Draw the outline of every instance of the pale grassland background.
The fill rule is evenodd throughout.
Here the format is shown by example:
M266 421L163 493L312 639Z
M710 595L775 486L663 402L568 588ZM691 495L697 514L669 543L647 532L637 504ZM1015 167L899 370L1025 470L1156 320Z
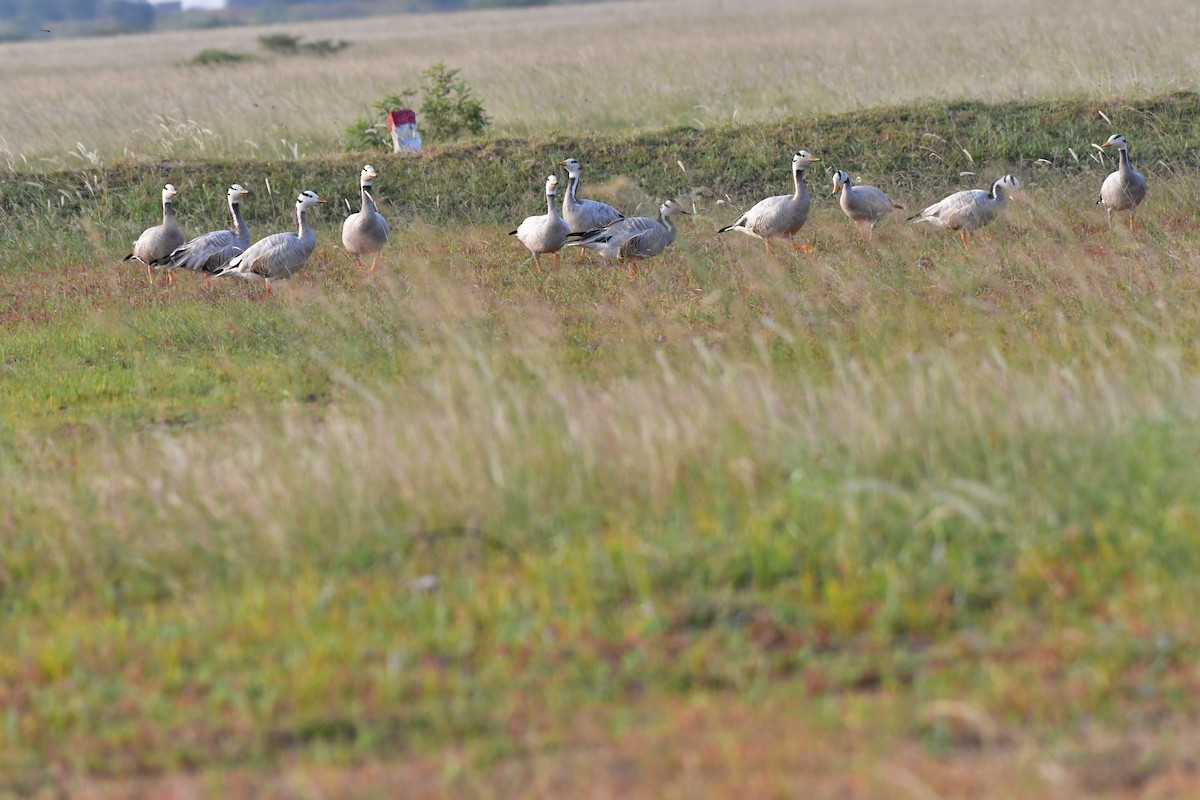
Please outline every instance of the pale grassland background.
M498 133L629 129L819 113L931 98L1015 99L1025 97L1138 95L1197 86L1200 75L1199 6L1189 0L1132 0L1116 8L1086 0L1057 2L970 0L856 2L771 0L668 0L656 2L583 5L438 16L408 16L97 39L45 40L0 45L0 150L13 159L52 157L69 166L79 157L107 159L122 155L270 157L308 155L340 146L342 130L377 98L419 81L420 70L440 60L460 69L495 120ZM179 66L205 47L258 54L257 36L272 31L352 41L353 48L331 58L271 58L259 63L217 67Z

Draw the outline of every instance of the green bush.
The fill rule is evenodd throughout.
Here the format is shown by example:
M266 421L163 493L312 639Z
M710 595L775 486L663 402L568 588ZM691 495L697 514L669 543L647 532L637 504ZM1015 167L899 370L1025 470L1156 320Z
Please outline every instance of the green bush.
M456 80L460 70L447 68L444 62L439 62L421 73L425 79L424 96L420 110L421 117L420 124L423 134L434 140L446 140L458 138L465 135L480 135L491 122L484 112L482 101L471 97L471 91L464 80Z
M367 116L361 116L345 129L345 147L348 152L354 152L372 150L391 150L390 136L385 123L381 121L372 122Z
M262 47L270 52L287 55L293 55L297 53L299 49L300 37L280 33L282 34L277 34L263 35L258 37L258 41Z
M328 39L324 39L300 44L300 51L304 54L317 55L322 56L335 54L348 47L351 44L345 40L338 40L336 43Z
M350 42L343 40L334 41L327 39L318 40L311 42L302 42L301 37L282 33L265 35L258 37L260 45L265 49L276 54L287 55L315 55L322 56L334 54L350 46Z
M247 54L237 53L216 49L209 48L202 51L184 64L205 66L254 61L254 57Z
M492 122L486 115L481 101L471 96L471 90L465 81L456 79L460 70L447 68L443 61L438 63L421 72L425 82L422 87L423 97L419 109L419 125L424 141L447 141L467 135L480 135ZM390 139L384 121L374 121L368 116L360 116L345 131L347 151L391 149ZM384 117L393 110L412 106L419 91L406 87L401 91L372 102L372 108Z

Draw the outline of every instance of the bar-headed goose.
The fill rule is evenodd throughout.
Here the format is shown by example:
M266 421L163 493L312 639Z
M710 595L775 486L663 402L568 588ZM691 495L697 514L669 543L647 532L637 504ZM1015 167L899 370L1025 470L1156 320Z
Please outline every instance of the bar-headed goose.
M1005 206L1009 192L1020 188L1020 181L1012 175L1005 175L993 183L990 191L976 189L957 192L924 209L908 220L914 222L929 222L939 227L959 231L964 247L967 243L966 234L974 231L991 222Z
M886 218L893 210L903 208L896 204L881 190L876 187L867 185L855 185L845 171L837 170L833 180L833 194L841 193L840 206L848 218L858 226L863 236L869 241L873 238L873 231L877 224Z
M325 203L315 192L306 189L297 197L296 208L298 232L279 233L264 237L230 260L214 277L233 275L248 279L265 281L267 295L271 294L271 280L290 278L302 268L315 247L316 241L315 233L306 220L305 212L314 205Z
M133 251L123 260L135 260L146 266L149 280L154 284L153 269L170 256L174 250L184 244L184 235L177 225L173 208L173 199L178 193L174 185L168 183L163 187L162 195L163 220L161 224L145 229L134 244ZM169 271L168 280L172 279Z
M567 246L580 246L594 251L607 258L628 261L644 260L660 254L675 240L677 231L672 221L672 216L689 214L674 200L669 199L660 204L658 218L638 217L620 219L602 228L580 233L572 233ZM634 273L637 269L631 264L630 273Z
M342 241L345 248L354 258L357 266L362 269L362 258L369 255L374 255L368 272L373 272L382 249L388 241L390 231L387 221L378 211L370 191L378 174L374 167L368 164L364 166L360 174L361 210L348 216L342 226Z
M792 237L804 226L809 213L810 197L804 182L803 172L806 167L820 160L803 149L793 155L792 169L795 188L793 194L770 197L760 201L733 223L719 230L718 234L731 230L738 231L762 240L769 255L769 239L786 237L793 248L811 251L811 247L793 242Z
M586 199L580 200L577 195L581 172L581 165L575 158L569 158L559 164L568 171L569 178L568 185L562 205L562 216L572 232L584 232L604 227L624 217L622 213L613 206L598 201Z
M522 244L534 255L536 269L541 272L539 255L553 253L555 270L559 265L558 251L565 245L570 230L567 224L558 213L555 204L558 181L557 176L551 175L547 178L545 189L548 210L547 214L527 217L516 230L511 231L508 235L515 235Z
M1110 227L1112 223L1113 213L1119 210L1128 210L1130 229L1134 228L1134 219L1138 207L1143 201L1147 193L1146 178L1131 167L1126 138L1122 135L1113 133L1101 148L1116 147L1119 151L1119 169L1108 175L1102 184L1099 203L1105 207Z

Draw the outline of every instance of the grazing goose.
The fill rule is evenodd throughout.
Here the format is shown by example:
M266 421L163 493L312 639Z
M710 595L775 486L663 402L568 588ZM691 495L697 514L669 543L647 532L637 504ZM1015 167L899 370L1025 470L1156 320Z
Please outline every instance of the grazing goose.
M1129 209L1129 227L1133 231L1135 212L1146 196L1147 184L1144 177L1132 168L1128 153L1128 147L1125 137L1119 134L1113 134L1101 147L1116 147L1119 151L1119 165L1118 170L1108 175L1102 184L1099 203L1105 207L1110 228L1114 211Z
M227 202L231 222L229 228L206 233L175 249L159 267L169 269L182 268L205 273L207 278L217 271L231 259L249 247L251 236L250 231L240 212L240 199L251 192L236 182L227 190Z
M134 244L132 253L126 256L124 260L134 259L146 266L149 280L154 284L153 269L168 257L173 251L184 243L184 235L176 224L172 199L178 193L175 187L168 183L162 191L163 222L144 231ZM168 271L168 280L171 281L171 273Z
M607 258L630 261L643 260L660 254L675 240L677 231L671 219L674 215L688 215L681 205L669 199L660 204L658 219L646 217L623 218L601 228L581 233L572 233L566 246L581 246L594 251ZM636 274L636 269L631 263L629 273Z
M510 232L509 235L515 235L533 255L538 272L541 273L539 254L553 253L555 270L559 268L559 257L558 252L566 243L570 228L558 213L555 206L558 178L551 174L547 179L545 190L548 208L548 214L527 217L516 230Z
M893 203L885 193L876 187L867 185L855 186L846 171L838 170L833 178L833 194L841 192L840 203L841 208L848 218L857 225L864 237L869 241L873 238L873 231L877 224L883 220L895 209L902 209L903 207Z
M1008 193L1020 188L1020 182L1013 175L1006 175L993 183L990 192L978 189L957 192L926 208L908 220L914 222L930 222L940 227L959 231L964 247L967 243L966 234L984 226L992 221L1005 206Z
M219 271L214 276L236 275L248 279L265 281L267 295L271 293L271 280L290 278L304 265L316 244L315 233L306 220L305 213L311 207L325 202L314 192L307 190L300 193L296 202L298 233L279 233L264 237L233 258Z
M612 206L601 202L587 199L581 200L577 197L581 171L581 164L575 158L569 158L559 164L568 171L569 181L562 205L562 216L570 228L571 232L584 232L604 227L624 217L622 213Z
M348 216L342 226L342 242L347 251L354 256L356 265L362 270L362 256L374 255L368 272L373 272L382 249L389 239L389 226L386 220L377 210L370 191L373 185L373 180L378 174L370 164L364 166L360 174L361 210Z
M804 182L803 172L806 167L820 160L803 149L794 154L792 166L795 187L794 194L770 197L759 202L732 224L721 229L717 233L735 230L763 240L768 255L770 251L769 239L779 237L786 237L793 248L810 252L813 248L792 242L793 235L802 228L807 219L810 206L810 198Z

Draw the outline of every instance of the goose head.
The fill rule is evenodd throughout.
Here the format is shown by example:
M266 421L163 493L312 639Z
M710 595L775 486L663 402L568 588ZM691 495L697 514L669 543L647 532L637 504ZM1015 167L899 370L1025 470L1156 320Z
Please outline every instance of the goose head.
M227 192L228 203L235 205L238 204L242 197L250 193L250 190L236 183L231 185Z
M371 188L373 185L373 181L378 175L376 170L372 165L366 164L362 169L360 176L360 186L363 188Z
M569 158L561 162L560 161L560 166L566 169L568 173L572 178L576 178L580 175L581 169L580 163L574 158Z
M1010 174L1008 174L997 180L993 184L991 193L993 197L997 195L998 190L1010 192L1021 188L1021 184L1017 178Z
M178 194L176 187L172 184L167 183L162 190L162 202L165 204L171 203L174 196Z
M1104 148L1115 147L1119 150L1127 150L1127 142L1124 136L1120 134L1112 134L1105 143L1100 146Z
M664 219L677 215L690 215L690 213L684 209L682 205L673 199L667 199L661 205L659 211Z
M793 171L802 170L812 164L820 161L820 159L814 155L803 149L796 152L793 158Z
M834 174L833 181L833 186L832 193L836 194L846 185L850 184L850 177L844 170L839 170Z
M316 193L310 190L305 190L298 195L296 205L298 211L303 211L317 204L323 204L326 202L319 197Z
M557 177L553 175L548 176L545 188L545 192L547 196L552 196L556 195L558 183Z

